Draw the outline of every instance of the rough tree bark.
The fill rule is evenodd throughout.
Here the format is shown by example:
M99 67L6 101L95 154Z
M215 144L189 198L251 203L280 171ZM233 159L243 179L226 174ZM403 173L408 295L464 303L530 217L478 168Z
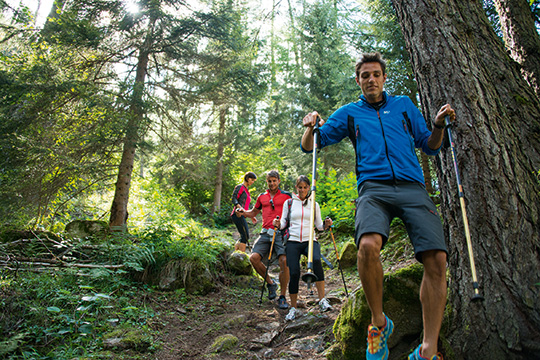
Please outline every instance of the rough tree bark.
M485 302L473 304L469 299L473 292L467 247L465 240L454 172L449 150L443 150L437 158L441 190L442 212L444 219L449 249L450 292L449 297L451 308L447 337L457 359L472 359L489 357L493 359L540 359L540 303L539 299L540 267L540 188L537 173L540 168L540 103L533 90L521 76L519 67L508 55L490 25L479 1L461 0L392 0L405 38L419 87L423 112L428 119L433 119L439 107L448 102L456 109L457 119L454 129L454 139L457 149L457 159L464 190L478 276Z
M536 28L534 18L527 0L493 0L500 18L501 28L506 47L510 54L510 56L522 66L522 73L524 77L540 98L540 37Z
M131 181L134 165L135 153L139 139L139 134L144 117L143 101L143 97L149 59L150 51L153 39L153 28L156 20L154 17L150 22L146 38L139 51L134 87L130 107L130 116L127 123L123 144L123 152L119 167L114 197L111 207L111 212L109 222L109 227L113 230L125 230L128 216L127 206L128 206Z

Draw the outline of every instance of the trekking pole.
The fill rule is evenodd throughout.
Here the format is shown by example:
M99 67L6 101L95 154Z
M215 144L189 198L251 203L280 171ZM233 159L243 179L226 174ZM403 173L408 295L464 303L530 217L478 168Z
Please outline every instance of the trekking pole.
M319 126L319 121L317 118L313 130L313 140L314 142L313 147L312 170L311 202L310 234L309 241L308 251L308 255L307 272L302 276L302 280L307 283L308 290L311 290L311 283L318 281L317 276L313 272L313 257L314 243L315 214L316 204L315 200L316 190L316 177L317 155L318 146ZM320 118L320 115L317 116Z
M266 270L265 275L263 279L263 282L261 290L261 294L259 302L259 307L262 303L262 300L264 292L264 288L266 283L266 279L268 275L268 270L270 266L270 264L275 238L276 232L274 228L273 233L273 234L270 251L268 257L268 263L266 267ZM277 216L277 219L279 219L279 216Z
M336 254L337 259L338 263L338 267L340 271L343 282L346 295L347 298L348 296L348 292L346 284L344 277L343 271L340 263L340 259L334 237L332 229L334 226L335 225L331 225L330 228L330 232Z
M450 145L452 159L455 171L458 188L458 192L460 201L460 205L464 226L464 230L466 238L467 245L473 282L474 294L471 298L472 302L481 301L485 299L480 295L479 290L479 284L477 278L472 245L468 222L465 205L463 188L460 179L456 157L455 148L452 135L451 128L451 124L449 118L449 116L445 116L445 123L447 130L448 137Z

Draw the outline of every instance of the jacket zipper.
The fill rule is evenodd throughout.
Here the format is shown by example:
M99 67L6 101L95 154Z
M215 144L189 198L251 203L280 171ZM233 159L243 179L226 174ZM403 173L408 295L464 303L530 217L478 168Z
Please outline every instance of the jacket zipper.
M360 165L361 159L361 150L359 136L359 126L360 125L356 124L356 135L355 133L356 141L356 145L357 143L356 150L357 160L356 169L355 169L358 176L358 170Z
M409 140L409 142L412 153L416 155L414 148L414 143L412 137L412 131L407 125L406 121L404 120L402 120L404 130Z
M380 124L383 138L385 146L386 156L388 160L391 170L394 183L396 180L395 174L394 172L393 165L391 161L389 156L388 147L386 139L383 125L382 120L380 116L379 110L376 110L378 119L379 119Z

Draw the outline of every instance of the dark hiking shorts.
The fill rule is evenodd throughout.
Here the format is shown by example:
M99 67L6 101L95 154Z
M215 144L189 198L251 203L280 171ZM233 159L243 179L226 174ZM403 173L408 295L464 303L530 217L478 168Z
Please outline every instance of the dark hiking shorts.
M447 252L441 220L436 207L425 189L421 184L412 182L398 182L397 184L373 181L365 181L359 188L359 197L356 201L356 216L355 220L356 226L355 233L356 243L358 247L362 235L368 233L377 233L383 235L383 247L388 239L391 221L396 217L400 218L405 225L410 239L413 245L416 259L421 262L421 253L428 250L441 250Z
M258 253L266 263L270 250L273 236L270 229L270 234L268 229L263 229L259 236L255 242L252 249L252 253ZM282 235L280 231L276 231L272 254L271 262L273 263L278 256L286 254Z

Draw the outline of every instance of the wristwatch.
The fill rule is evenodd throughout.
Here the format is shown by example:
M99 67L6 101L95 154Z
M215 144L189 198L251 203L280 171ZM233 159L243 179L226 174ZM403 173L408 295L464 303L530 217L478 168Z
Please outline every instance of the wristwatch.
M432 125L436 128L440 129L444 129L446 127L443 125L439 125L434 122L432 122Z

